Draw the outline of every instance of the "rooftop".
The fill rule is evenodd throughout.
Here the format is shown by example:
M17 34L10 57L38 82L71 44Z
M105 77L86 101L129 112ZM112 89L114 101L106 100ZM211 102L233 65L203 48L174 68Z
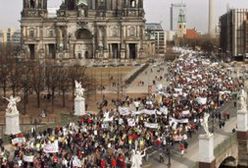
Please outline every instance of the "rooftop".
M163 31L164 30L161 24L162 23L146 23L145 25L145 29L148 30L159 31Z

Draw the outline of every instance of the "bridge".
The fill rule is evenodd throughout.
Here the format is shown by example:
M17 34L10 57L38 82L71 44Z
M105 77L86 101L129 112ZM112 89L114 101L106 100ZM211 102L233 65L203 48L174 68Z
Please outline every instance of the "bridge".
M199 139L197 134L195 137L190 143L189 147L184 155L182 157L178 151L172 151L171 162L171 168L206 168L239 167L248 167L248 131L245 132L235 131L237 128L239 117L237 117L237 113L233 111L231 118L227 120L224 128L214 130L214 134L213 139L214 143L213 154L214 158L211 163L203 162L199 162L200 158L199 159L200 154L199 149ZM158 164L158 155L151 155L149 161L149 163L143 167L149 168L152 167L160 168L169 167L169 165L165 166L169 160L167 160L162 164ZM234 109L232 103L228 104L222 111L229 111Z
M233 133L235 134L230 135L223 141L215 147L214 151L214 155L216 159L215 164L215 165L217 168L223 166L233 167L237 167L238 165L238 148L237 133Z

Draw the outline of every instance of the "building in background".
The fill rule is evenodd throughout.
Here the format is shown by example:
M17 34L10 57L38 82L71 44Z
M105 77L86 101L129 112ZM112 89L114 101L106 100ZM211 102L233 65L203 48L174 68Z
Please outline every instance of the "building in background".
M193 28L191 29L186 29L186 34L184 36L185 39L192 40L196 40L200 38L200 33L195 29L197 28Z
M179 14L178 18L177 27L177 38L183 38L187 31L185 30L187 30L186 25L186 17L184 12L181 8Z
M158 56L159 55L163 56L166 52L166 33L163 28L162 29L161 23L146 23L145 28L146 32L151 35L150 36L152 37L150 38L155 40L155 52Z
M216 9L215 11L216 7L215 8L216 4L216 1L214 0L209 0L209 20L208 27L208 31L210 38L215 38L216 36L216 30L217 32L216 27L217 27L216 24L216 17L215 13Z
M220 45L222 52L228 53L226 54L237 58L242 56L242 57L248 53L248 24L247 26L248 18L248 9L230 9L228 12L221 16L219 20L220 24Z
M178 17L181 9L182 10L185 12L186 10L186 4L182 3L172 3L170 9L170 31L174 31L177 30Z
M6 46L20 46L21 36L20 30L19 29L9 28L5 30L0 30L0 43L1 47Z
M82 0L78 1L74 0L64 0L56 12L56 17L54 9L47 9L47 0L36 0L37 4L32 0L25 0L23 3L23 9L21 13L21 24L22 44L26 57L30 59L37 59L41 58L52 59L93 59L97 58L102 59L133 59L145 57L144 49L145 33L145 20L144 15L143 0Z

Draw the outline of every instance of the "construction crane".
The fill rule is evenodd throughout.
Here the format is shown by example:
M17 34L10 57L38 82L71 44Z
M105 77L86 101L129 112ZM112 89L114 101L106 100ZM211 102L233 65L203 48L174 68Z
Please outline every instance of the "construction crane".
M179 8L183 10L184 10L185 7L186 9L186 4L182 3L172 3L170 9L170 30L174 31L172 30L174 29L173 24L173 20L174 8Z

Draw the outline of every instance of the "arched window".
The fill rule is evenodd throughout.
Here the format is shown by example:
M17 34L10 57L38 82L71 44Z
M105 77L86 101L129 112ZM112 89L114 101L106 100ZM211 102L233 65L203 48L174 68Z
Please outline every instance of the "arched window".
M30 4L31 8L35 8L35 0L30 0Z
M130 5L129 3L130 7L134 7L132 8L136 7L136 1L134 0L130 0Z
M85 29L79 29L76 33L76 38L80 40L85 39L91 39L92 37L92 36L91 32Z
M85 58L88 59L89 57L89 52L87 51L85 51Z

